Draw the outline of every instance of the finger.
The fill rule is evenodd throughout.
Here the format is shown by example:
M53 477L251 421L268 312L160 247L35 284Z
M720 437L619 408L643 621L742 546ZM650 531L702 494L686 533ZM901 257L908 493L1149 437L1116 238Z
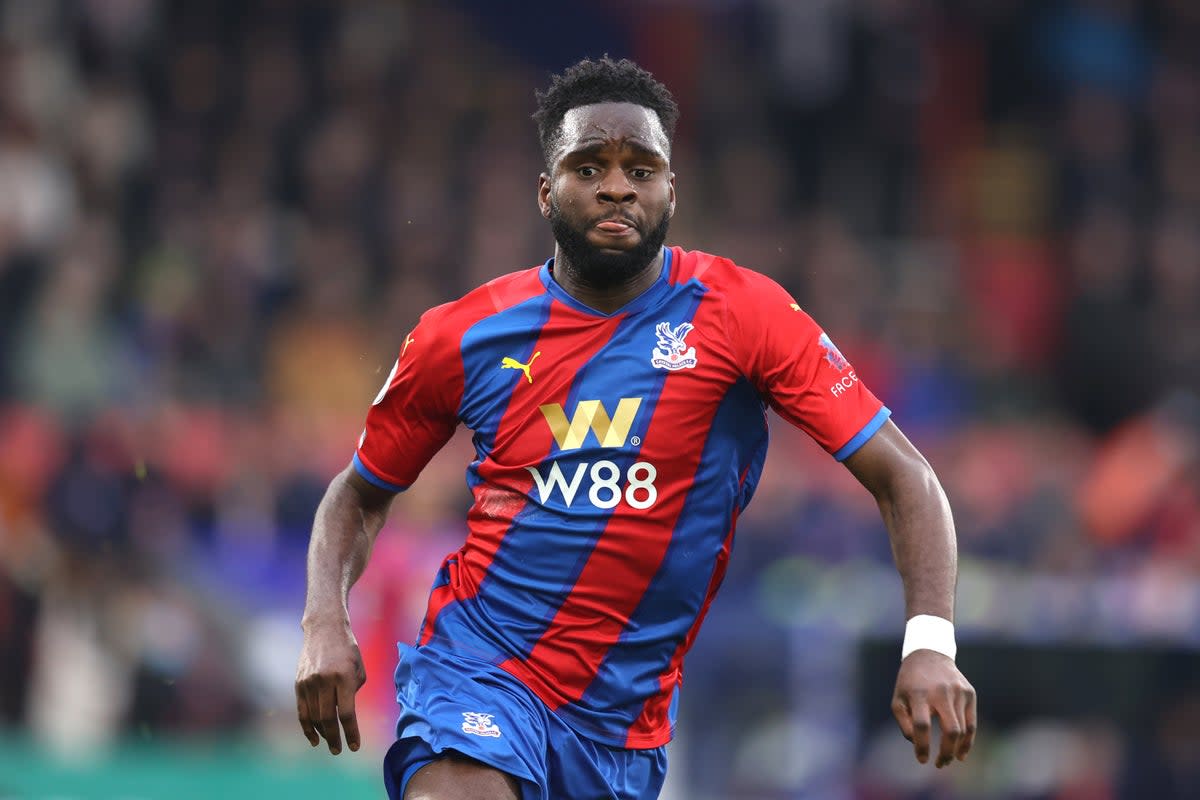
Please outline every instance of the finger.
M311 677L305 682L302 701L307 709L307 717L318 738L312 746L318 746L322 738L327 738L323 721L320 716L319 693L319 687L315 685L316 677Z
M907 704L898 697L893 699L891 707L893 714L896 719L904 737L911 742L913 739L913 729L911 715Z
M341 739L336 710L336 685L331 683L319 688L317 696L319 727L327 741L330 753L336 755L341 752Z
M961 738L962 728L962 722L956 712L954 699L951 694L951 689L947 686L941 691L935 694L932 704L932 713L936 714L939 720L941 731L941 736L939 749L935 762L937 768L944 767L952 761L957 745Z
M296 685L297 711L300 725L304 734L311 746L315 747L320 743L320 738L313 723L312 715L310 715L308 703L304 686L299 681Z
M914 750L917 760L923 764L929 760L931 727L930 708L927 701L923 695L917 695L910 700L909 709L912 721L912 733L911 740L914 746Z
M318 746L321 738L328 739L328 735L325 723L321 715L320 708L320 699L321 689L318 684L311 682L307 685L306 699L308 704L309 716L313 726L318 735Z
M976 729L976 697L973 688L968 686L962 693L963 703L963 718L964 722L963 729L963 734L959 742L956 755L959 760L965 760L973 745Z
M355 688L347 682L343 682L337 692L338 718L345 733L346 743L350 751L358 751L361 742L355 709Z

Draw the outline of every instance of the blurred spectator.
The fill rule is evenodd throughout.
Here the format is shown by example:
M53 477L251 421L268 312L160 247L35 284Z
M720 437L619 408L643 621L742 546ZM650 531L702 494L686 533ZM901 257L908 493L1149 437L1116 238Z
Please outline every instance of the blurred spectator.
M1054 372L1067 411L1095 430L1101 433L1150 405L1161 392L1162 373L1158 346L1151 338L1145 304L1139 301L1137 231L1126 213L1118 207L1101 204L1090 209L1069 234L1068 257L1076 286L1065 311L1062 348Z

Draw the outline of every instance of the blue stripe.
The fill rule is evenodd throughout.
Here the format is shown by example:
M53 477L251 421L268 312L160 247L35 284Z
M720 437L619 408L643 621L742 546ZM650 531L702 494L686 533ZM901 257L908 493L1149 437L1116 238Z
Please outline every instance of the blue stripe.
M885 405L876 414L859 432L832 455L838 462L842 461L854 453L874 435L884 424L890 416L890 411Z
M730 515L747 492L740 476L760 473L769 436L763 403L752 386L744 378L730 386L713 415L700 460L676 524L665 556L616 645L610 649L580 704L588 708L613 708L624 716L614 722L627 729L642 710L641 702L659 692L659 679L702 608L714 569L731 524ZM559 712L570 716L570 707ZM637 706L627 705L636 697Z
M472 325L463 335L460 344L464 375L464 391L458 411L459 418L475 433L474 440L478 461L482 461L490 451L499 425L507 410L519 381L526 381L523 372L517 369L501 369L503 357L512 357L527 364L534 353L541 330L549 317L552 299L548 294L540 294L485 318ZM541 369L545 365L539 359L533 369Z
M538 574L546 577L543 596L533 603L530 595L503 594L505 600L525 601L515 614L541 623L524 633L520 656L526 657L543 635L573 589L615 509L593 508L587 496L592 477L585 474L569 510L557 491L543 507L538 502L536 485L530 492L535 496L517 516L510 532L520 534L506 537L480 590L482 596L493 575L511 570L513 574ZM629 315L619 324L610 341L579 370L563 410L570 418L581 399L602 399L611 415L620 397L639 396L643 398L624 447L602 448L590 430L581 448L562 452L555 442L540 466L544 471L555 460L569 481L580 465L607 459L615 464L622 476L638 458L641 448L631 443L635 436L644 440L668 371L619 367L621 361L645 364L655 343L654 325L661 317L691 321L703 295L680 291L655 310L655 316ZM564 553L576 553L575 561L564 563Z
M379 488L396 493L405 491L408 487L407 485L401 485L390 483L375 475L361 460L357 452L353 456L352 462L358 474L370 483Z
M530 498L515 517L472 601L447 605L437 619L435 636L452 638L457 646L471 648L476 656L495 661L497 646L509 656L527 657L566 600L605 529L613 509L594 508L587 497L592 478L585 471L571 507L567 508L559 490L541 504L536 485L530 489ZM614 413L619 397L643 398L624 447L602 448L591 430L580 448L562 452L555 443L539 466L544 476L555 460L569 482L581 464L592 464L601 459L612 461L623 475L639 456L640 446L632 444L635 436L644 439L668 372L645 368L656 340L653 325L665 318L676 324L692 319L703 296L703 287L667 285L667 297L649 313L631 314L621 320L609 341L574 374L564 411L570 419L580 399L601 399L609 413ZM483 629L500 642L488 642L478 633ZM526 423L535 426L545 424L538 415ZM544 363L549 371L553 360ZM551 379L547 370L542 379Z
M473 431L472 441L476 458L466 469L466 484L472 492L484 481L477 470L491 454L499 427L512 402L517 388L526 378L521 370L500 369L505 355L529 364L551 311L553 299L548 293L542 293L480 320L465 332L460 342L464 373L464 394L458 411L460 420ZM488 622L474 621L481 616L489 616L476 609L477 597L464 603L454 602L443 608L435 620L429 620L435 641L448 631L459 651L497 664L505 658L497 650L496 642L479 634L483 629L499 635L502 641L507 641L504 633ZM540 380L540 370L547 365L544 354L532 368Z

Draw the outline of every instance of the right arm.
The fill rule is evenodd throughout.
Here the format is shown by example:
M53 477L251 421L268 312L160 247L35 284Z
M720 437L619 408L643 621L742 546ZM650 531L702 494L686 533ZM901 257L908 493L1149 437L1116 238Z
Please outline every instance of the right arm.
M296 681L298 715L302 731L315 748L324 737L332 754L341 752L341 728L351 751L358 749L361 743L354 707L355 694L366 678L359 649L349 621L348 592L364 571L375 539L382 527L394 495L410 486L430 459L450 439L457 425L463 385L460 349L462 330L457 322L446 323L449 304L427 312L406 339L395 363L371 406L352 463L332 480L316 512L308 553L306 602L302 622L304 637Z
M383 525L394 494L367 482L351 465L333 479L317 509L307 559L307 592L302 624L304 636L295 688L300 726L314 748L325 737L332 754L341 752L340 724L344 729L348 747L355 752L361 743L354 707L354 695L366 680L358 645L351 628L348 607L348 592L364 571L376 536Z

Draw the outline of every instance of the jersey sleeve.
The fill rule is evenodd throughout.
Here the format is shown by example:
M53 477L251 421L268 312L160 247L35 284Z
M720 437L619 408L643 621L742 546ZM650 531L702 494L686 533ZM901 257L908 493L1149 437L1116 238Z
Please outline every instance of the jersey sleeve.
M407 335L397 360L367 413L366 424L353 459L354 466L361 476L376 486L398 493L409 487L433 456L445 445L456 429L463 388L463 368L457 340L446 324L442 306L426 313L412 332Z
M784 289L768 277L748 272L748 290L731 304L730 311L734 316L732 329L739 345L748 378L770 405L784 418L804 431L840 462L851 455L878 431L890 416L890 412L869 390L830 338Z

